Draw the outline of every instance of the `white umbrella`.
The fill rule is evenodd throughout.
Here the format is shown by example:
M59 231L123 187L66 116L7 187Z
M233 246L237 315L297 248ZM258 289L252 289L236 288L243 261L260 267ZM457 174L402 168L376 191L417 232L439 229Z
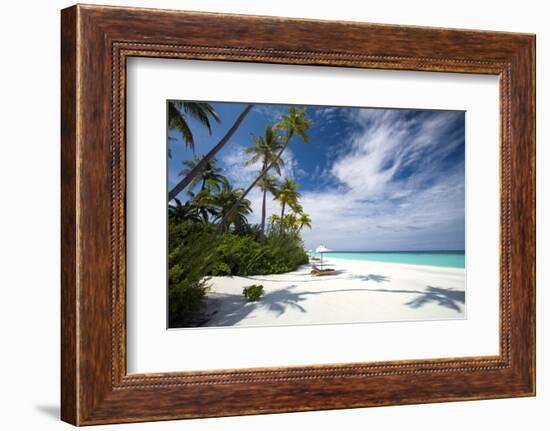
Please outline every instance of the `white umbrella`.
M316 249L316 253L320 253L321 255L321 269L323 266L323 253L331 251L331 250L327 248L323 245L319 245Z

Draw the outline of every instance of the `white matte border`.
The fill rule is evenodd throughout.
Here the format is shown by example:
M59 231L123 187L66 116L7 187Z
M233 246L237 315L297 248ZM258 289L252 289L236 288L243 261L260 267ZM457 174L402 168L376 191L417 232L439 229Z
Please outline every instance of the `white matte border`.
M127 371L133 373L301 365L470 356L497 355L499 350L499 90L498 76L354 69L347 68L273 65L165 59L129 58L127 67ZM273 103L294 103L313 105L466 110L466 274L468 318L464 320L245 328L241 327L166 330L166 103L167 99Z

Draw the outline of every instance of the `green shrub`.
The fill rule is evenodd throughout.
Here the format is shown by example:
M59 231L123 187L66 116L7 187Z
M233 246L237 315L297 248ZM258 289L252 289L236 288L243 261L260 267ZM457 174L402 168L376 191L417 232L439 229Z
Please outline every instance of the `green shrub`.
M302 241L298 233L279 232L279 229L270 231L262 238L252 228L248 233L221 232L216 225L192 221L180 221L170 220L169 227L168 281L169 319L169 327L184 327L201 325L205 320L204 311L204 299L207 295L209 276L240 276L276 274L294 271L301 265L308 262L308 257L303 248Z
M219 238L217 244L212 250L209 256L210 261L215 262L209 275L237 275L241 276L273 274L288 272L296 270L298 266L308 262L308 258L298 237L287 235L283 238L279 237L274 238L266 237L263 241L259 241L252 236L243 236L232 233L224 233Z
M250 302L254 302L259 300L263 292L263 285L250 285L252 286L248 286L243 289L243 294L247 301Z
M169 223L168 284L169 322L169 327L188 326L195 326L204 320L203 312L204 308L203 300L208 289L208 277L204 277L210 272L211 263L208 259L208 254L211 248L215 246L215 238L212 230L192 223L183 223L177 224Z
M223 262L218 262L214 263L211 270L210 269L210 274L214 276L220 276L231 275L231 269L230 267L227 263Z

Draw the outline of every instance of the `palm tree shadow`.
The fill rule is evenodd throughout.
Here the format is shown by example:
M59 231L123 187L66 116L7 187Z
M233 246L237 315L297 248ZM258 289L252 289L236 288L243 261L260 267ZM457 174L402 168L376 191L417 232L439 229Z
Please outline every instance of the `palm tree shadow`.
M290 290L297 286L294 284L265 294L256 302L247 302L242 294L217 294L215 298L209 298L208 309L220 309L210 314L210 320L203 323L205 327L228 326L235 325L249 316L250 326L254 325L252 313L256 310L263 309L279 317L286 313L289 309L297 310L302 313L307 313L307 309L301 303L309 297L314 295L335 294L345 292L373 292L419 294L415 298L404 304L415 309L431 303L460 312L462 311L461 305L465 304L465 292L451 288L446 288L427 286L427 290L387 289L360 288L294 292ZM372 280L378 283L390 280L384 276L378 276L374 278L370 275L364 277L365 281Z
M416 309L421 307L430 303L435 303L440 306L454 310L458 312L462 312L461 305L465 305L465 292L451 288L447 288L427 286L426 290L388 289L367 289L374 292L393 293L418 294L419 295L410 301L404 304L408 306Z
M366 281L373 281L377 283L385 282L389 282L391 279L390 277L378 274L358 275L352 274L345 278L352 280Z
M218 294L214 300L210 299L210 303L209 308L217 308L218 305L222 305L223 309L211 314L211 321L205 322L204 326L230 326L238 323L247 317L254 311L260 309L264 309L278 317L282 316L286 312L290 309L295 309L302 313L306 313L307 309L300 303L304 301L310 296L324 294L337 293L353 291L367 291L370 289L339 289L319 291L310 291L294 292L290 290L297 285L289 285L289 286L265 294L256 302L247 302L242 295L236 294Z
M427 286L426 291L421 294L416 298L406 303L406 304L412 308L419 308L430 303L435 303L440 306L454 310L458 312L462 312L461 305L465 304L465 291L456 290L451 288L446 288Z
M255 281L263 281L275 283L282 283L297 282L301 283L306 282L318 282L320 281L334 279L335 276L346 274L348 271L344 269L335 269L335 274L313 277L309 271L307 272L296 274L292 274L292 277L301 278L297 280L280 280L265 278L261 276L242 276L240 277ZM376 274L361 275L353 274L349 274L344 279L364 281L373 281L377 283L389 281L392 279L387 276ZM307 277L309 279L300 279L303 277Z
M211 321L206 322L204 326L231 326L236 324L247 317L254 311L258 309L263 308L279 317L284 314L287 308L293 308L303 312L307 311L298 303L304 300L302 293L293 293L288 289L294 286L290 286L287 288L280 289L263 295L258 302L247 302L243 295L237 294L217 294L215 299L210 299L208 307L213 308L222 307L219 311L213 312Z

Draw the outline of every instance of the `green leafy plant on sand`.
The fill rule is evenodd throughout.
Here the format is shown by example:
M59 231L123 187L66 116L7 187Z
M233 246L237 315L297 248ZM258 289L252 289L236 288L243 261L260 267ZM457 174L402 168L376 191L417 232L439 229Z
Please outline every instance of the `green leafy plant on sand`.
M250 285L252 286L248 286L243 289L243 294L247 301L250 302L255 302L259 300L263 292L263 285Z

